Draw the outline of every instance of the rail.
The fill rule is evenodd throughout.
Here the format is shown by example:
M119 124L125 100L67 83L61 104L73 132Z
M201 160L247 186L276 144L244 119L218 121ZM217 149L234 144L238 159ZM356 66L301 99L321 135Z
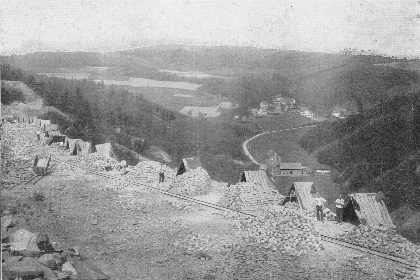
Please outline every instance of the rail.
M420 263L415 263L411 262L406 259L392 254L369 248L327 235L321 233L321 238L324 242L328 242L337 245L349 248L366 253L377 256L390 261L404 265L404 267L410 271L415 271L420 269ZM130 184L141 187L145 188L173 197L183 200L191 202L214 209L221 211L228 212L233 212L255 218L257 217L257 215L249 213L234 209L227 208L216 204L204 201L187 196L167 191L145 184L134 182L130 182ZM119 177L104 173L99 171L81 167L70 163L64 160L58 158L54 155L50 153L47 153L53 160L64 163L75 168L95 175L114 180L119 178ZM19 133L19 134L30 141L33 141L26 136Z

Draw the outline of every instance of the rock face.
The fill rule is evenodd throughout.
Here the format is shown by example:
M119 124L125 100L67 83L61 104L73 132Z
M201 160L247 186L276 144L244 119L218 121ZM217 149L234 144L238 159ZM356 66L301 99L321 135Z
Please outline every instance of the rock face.
M211 181L210 177L206 171L200 167L188 171L181 175L176 176L171 185L171 191L181 194L201 194L209 191L211 187Z

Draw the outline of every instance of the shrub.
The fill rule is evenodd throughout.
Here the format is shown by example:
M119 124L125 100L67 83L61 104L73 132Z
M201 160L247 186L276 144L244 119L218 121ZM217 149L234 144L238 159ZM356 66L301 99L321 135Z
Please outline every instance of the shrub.
M44 201L45 199L45 195L41 192L34 192L33 197L34 200L37 201Z

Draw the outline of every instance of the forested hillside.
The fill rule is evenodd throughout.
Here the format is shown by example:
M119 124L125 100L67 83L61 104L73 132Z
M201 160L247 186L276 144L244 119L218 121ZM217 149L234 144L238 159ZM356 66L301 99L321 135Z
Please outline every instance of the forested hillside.
M144 48L103 54L93 53L40 53L3 57L0 60L23 69L38 72L83 71L89 66L110 67L102 75L107 78L141 77L159 80L170 80L185 81L202 84L200 90L219 96L224 96L239 103L244 110L256 106L263 100L268 100L277 94L293 97L301 104L310 107L313 111L321 113L330 113L336 104L359 111L370 107L389 96L395 88L405 87L418 82L418 72L410 69L417 69L420 64L419 60L408 60L369 55L331 54L239 47L205 47L155 46ZM163 69L186 71L202 71L210 74L233 78L224 80L212 78L188 78L158 71Z
M200 155L203 159L203 163L214 178L231 182L235 182L241 166L232 165L233 159L244 159L241 146L242 141L257 132L245 125L228 122L211 122L203 118L193 119L168 110L147 101L140 95L132 94L125 90L109 87L86 80L69 80L36 75L18 69L2 63L1 72L3 80L21 81L27 85L43 98L45 105L56 107L68 115L69 119L53 112L43 116L60 125L60 130L71 137L80 138L97 143L110 142L119 144L141 154L146 153L151 146L159 147L169 154L173 160L172 164L178 164L181 158ZM6 104L15 101L22 101L22 97L19 92L12 92L4 95ZM214 158L218 155L224 155L223 160Z
M420 166L420 88L416 86L387 101L381 103L370 110L343 120L324 123L310 131L300 139L300 144L310 152L316 152L318 160L334 169L333 180L342 184L345 191L352 192L373 192L382 191L387 198L388 207L393 210L403 207L416 211L420 211L420 175L418 171Z

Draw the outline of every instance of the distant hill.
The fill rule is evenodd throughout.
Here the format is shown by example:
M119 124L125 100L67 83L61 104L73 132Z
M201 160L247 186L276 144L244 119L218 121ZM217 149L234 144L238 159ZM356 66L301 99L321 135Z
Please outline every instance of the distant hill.
M387 97L395 88L406 87L419 82L420 60L408 60L377 56L319 53L255 48L249 47L186 47L174 45L163 45L102 54L90 52L40 52L31 54L0 57L0 62L5 62L22 69L34 72L75 72L86 71L86 67L110 67L102 75L109 79L133 76L161 80L189 81L202 84L201 91L224 96L236 101L244 108L256 107L261 101L269 99L275 95L281 94L295 98L301 104L311 108L315 112L329 114L336 105L356 110L367 109ZM225 80L210 78L188 78L162 72L158 70L199 71L218 76L234 77L237 79Z

